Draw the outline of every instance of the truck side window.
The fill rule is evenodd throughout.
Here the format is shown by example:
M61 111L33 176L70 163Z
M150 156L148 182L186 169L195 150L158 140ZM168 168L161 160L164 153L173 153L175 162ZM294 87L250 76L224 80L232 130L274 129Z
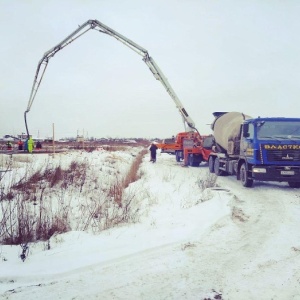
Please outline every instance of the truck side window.
M248 137L249 139L253 139L254 137L254 125L250 123L248 129Z

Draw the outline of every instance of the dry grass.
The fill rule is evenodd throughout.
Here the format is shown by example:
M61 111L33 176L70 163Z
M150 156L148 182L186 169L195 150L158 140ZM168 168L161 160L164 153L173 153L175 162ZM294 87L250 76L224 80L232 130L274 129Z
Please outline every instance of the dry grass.
M40 240L45 241L49 240L52 235L72 230L90 230L97 232L133 219L132 214L136 214L137 210L132 210L131 206L133 199L137 196L133 194L124 196L124 190L133 182L139 179L141 175L138 171L144 155L149 151L143 149L135 158L124 176L114 176L115 180L107 187L102 187L97 180L99 170L93 170L92 162L85 162L72 161L68 167L64 169L61 165L53 166L49 162L40 169L30 173L30 166L24 176L18 182L10 184L10 188L0 194L0 242L7 244L21 244ZM92 171L94 180L86 180Z
M216 175L211 173L207 173L206 176L198 181L198 186L200 187L201 191L204 191L205 189L215 187L217 182L217 177Z
M134 161L131 165L129 170L123 179L116 178L116 181L111 186L108 193L109 197L111 197L121 208L122 206L123 191L128 187L130 183L134 182L141 178L139 172L138 174L139 167L145 154L149 152L145 149L139 153Z

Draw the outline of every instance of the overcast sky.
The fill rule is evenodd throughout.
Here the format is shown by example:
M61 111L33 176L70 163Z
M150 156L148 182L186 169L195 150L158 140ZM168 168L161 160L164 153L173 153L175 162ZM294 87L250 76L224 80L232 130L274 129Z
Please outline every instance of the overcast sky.
M0 69L0 136L25 132L24 116L37 66L44 53L60 42L87 20L96 19L145 48L161 69L199 130L203 134L211 133L209 125L213 120L212 111L240 111L252 116L268 116L300 117L299 95L300 46L300 1L268 1L158 0L84 0L80 1L0 0ZM29 131L32 135L51 136L54 123L56 137L68 137L83 133L89 137L169 137L184 130L182 118L173 101L160 82L156 80L139 55L110 36L91 30L51 58L43 80L28 116Z

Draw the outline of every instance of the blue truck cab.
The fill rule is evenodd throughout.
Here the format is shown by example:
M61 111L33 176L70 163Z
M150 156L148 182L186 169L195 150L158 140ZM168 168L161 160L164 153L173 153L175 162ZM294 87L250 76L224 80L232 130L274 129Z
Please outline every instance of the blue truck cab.
M242 126L241 131L240 150L238 166L240 171L238 174L244 185L252 185L253 180L270 181L287 181L291 187L300 187L300 119L294 118L256 118L245 120ZM243 162L245 170L241 170Z

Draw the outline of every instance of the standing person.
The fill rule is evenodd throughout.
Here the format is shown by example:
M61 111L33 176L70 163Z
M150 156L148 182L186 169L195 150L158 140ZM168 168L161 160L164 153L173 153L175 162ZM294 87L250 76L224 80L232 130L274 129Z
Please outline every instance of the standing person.
M23 150L23 141L20 139L17 144L18 144L18 150Z
M28 138L27 138L24 143L24 152L28 152Z
M40 141L38 141L36 145L36 148L37 150L41 150L42 149L42 145Z
M158 148L154 143L152 143L149 149L150 150L150 154L151 158L150 156L150 162L151 160L154 164L156 161L156 152Z
M12 150L12 144L9 140L6 144L7 146L7 150Z
M28 140L28 152L31 153L32 153L34 146L34 142L31 136L30 136Z

